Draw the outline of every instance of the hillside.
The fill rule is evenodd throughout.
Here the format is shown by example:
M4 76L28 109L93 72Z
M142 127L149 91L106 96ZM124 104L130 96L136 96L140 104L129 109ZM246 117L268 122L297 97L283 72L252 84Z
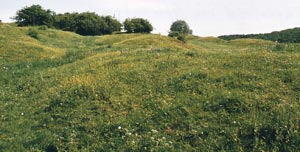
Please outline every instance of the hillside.
M72 33L38 27L18 27L8 24L0 24L0 151L187 151L300 151L300 86L300 44L280 44L264 40L242 39L227 41L218 38L189 36L186 44L163 35L143 34L124 34L93 37L84 37ZM33 38L28 35L30 29L36 31L37 38Z
M219 38L226 40L232 40L236 39L245 38L259 39L268 40L276 42L285 43L300 43L300 28L294 28L292 29L288 29L280 31L270 32L272 33L258 34L250 34L242 35L244 34L238 35L227 35L219 36Z

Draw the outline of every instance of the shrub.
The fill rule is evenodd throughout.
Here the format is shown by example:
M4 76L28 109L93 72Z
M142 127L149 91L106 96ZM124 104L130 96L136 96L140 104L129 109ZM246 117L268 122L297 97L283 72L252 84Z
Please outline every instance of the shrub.
M26 7L18 11L17 12L15 17L13 17L14 21L15 19L18 26L30 26L30 25L34 26L39 25L44 25L51 26L53 25L54 17L55 13L52 11L48 9L48 10L43 9L40 5L33 5L29 7Z
M38 39L38 31L36 29L30 28L28 31L28 35L33 38L36 39Z
M124 30L128 33L150 33L153 29L153 27L149 21L145 19L140 18L136 18L130 19L129 18L125 20L123 24L124 26Z
M40 30L47 30L48 27L44 25L40 26L37 28Z
M283 44L276 44L272 49L272 51L283 51L285 48Z
M176 38L179 40L183 42L186 42L186 35L182 34L181 34Z
M173 34L171 33L176 32L186 34L192 34L192 30L190 29L188 24L183 20L178 20L174 22L173 22L170 29L170 34Z
M85 12L81 13L70 13L58 14L55 18L55 23L54 25L56 28L68 31L75 32L78 34L83 35L98 35L111 34L114 32L120 32L122 24L117 20L114 18L110 16L100 16L95 13L88 12Z
M168 36L177 38L179 40L183 42L187 42L186 41L187 34L178 32L175 31L175 32L168 33L170 34Z
M191 30L186 22L182 20L178 20L174 22L173 22L170 29L169 36L171 37L175 37L179 40L183 42L186 42L186 37L188 34L192 34L192 30Z

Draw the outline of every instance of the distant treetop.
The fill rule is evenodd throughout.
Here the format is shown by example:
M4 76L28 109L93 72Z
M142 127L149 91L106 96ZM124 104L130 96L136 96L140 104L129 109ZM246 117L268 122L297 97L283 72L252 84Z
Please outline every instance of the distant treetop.
M29 7L27 7L27 6L17 12L15 17L13 17L14 21L15 19L18 26L29 26L44 25L51 26L53 25L54 17L55 13L52 11L48 9L48 10L43 9L42 6L38 5L33 5Z
M174 22L173 22L170 28L169 36L171 37L175 37L179 40L185 42L186 40L186 35L191 34L192 34L192 30L190 29L188 24L183 20L178 20Z
M270 32L272 33L258 34L249 34L245 35L241 34L242 35L227 35L219 36L219 38L226 40L231 40L245 38L259 39L268 40L281 43L300 43L300 28L298 27L299 28L288 29L280 31Z
M98 35L111 34L114 32L120 32L122 25L119 21L114 18L110 16L100 16L97 14L92 12L74 13L68 13L60 14L56 15L53 11L44 9L39 5L33 5L29 7L25 7L17 12L15 17L13 18L18 26L36 26L45 25L49 27L54 27L58 29L74 32L78 34L85 35Z
M175 32L177 32L187 34L192 34L192 30L190 29L188 23L187 25L186 21L182 20L178 20L174 22L173 22L170 29L170 33Z
M122 24L117 20L110 16L100 16L95 13L88 12L85 12L81 13L68 13L60 14L56 15L55 20L54 26L59 29L75 32L82 35L98 35L111 34L114 32L120 32L121 30Z
M137 18L129 19L129 18L125 20L123 24L124 26L124 30L128 33L151 33L152 29L153 31L153 27L152 25L148 20L141 18Z
M41 5L33 5L27 8L27 6L16 12L16 16L13 18L18 26L36 26L45 25L49 27L54 27L62 30L74 32L81 35L98 35L111 34L115 32L121 32L122 24L112 16L100 16L94 12L72 13L57 14L53 11L44 9ZM149 21L145 19L141 18L135 18L131 19L126 19L123 26L125 31L128 33L151 33L153 27Z

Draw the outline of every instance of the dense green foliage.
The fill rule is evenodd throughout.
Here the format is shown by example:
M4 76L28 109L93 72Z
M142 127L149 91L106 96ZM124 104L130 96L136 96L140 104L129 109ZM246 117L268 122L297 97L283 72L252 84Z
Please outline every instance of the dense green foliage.
M148 20L141 18L137 18L129 19L129 18L125 20L123 24L124 26L124 30L128 33L151 33L152 29L153 31L153 27L152 25Z
M219 36L219 38L226 40L231 40L243 38L261 39L268 40L281 43L300 43L300 28L292 28L294 29L289 29L276 32L269 33L263 34L257 34L239 35L229 35Z
M192 30L190 29L188 24L183 20L178 20L174 22L173 22L170 28L170 35L177 32L177 33L192 34Z
M30 28L28 31L28 35L33 38L38 39L38 31L35 29Z
M184 42L186 41L186 37L188 34L192 34L192 30L190 29L188 24L184 21L182 20L178 20L174 22L173 22L170 28L170 31L168 36L172 37L176 37L179 40Z
M203 38L188 36L184 44L172 38L159 35L141 34L132 34L110 35L98 37L83 37L73 33L36 27L30 27L38 33L38 40L27 35L29 27L18 27L6 24L0 24L0 151L162 151L300 151L300 86L300 44L281 44L262 40L242 39L230 41L226 41L216 38Z
M79 34L82 35L98 35L111 34L114 32L120 32L122 24L111 16L100 16L94 13L86 12L82 13L69 13L59 14L56 16L55 25L56 28L74 32Z
M57 29L60 29L65 31L69 31L76 32L77 28L77 21L75 20L78 20L79 13L65 13L63 14L58 14L55 16L55 20L54 25Z
M100 16L95 13L88 12L78 13L68 13L60 14L56 15L53 11L49 10L45 10L39 5L32 5L32 6L24 8L18 11L16 16L14 18L16 21L17 25L22 26L27 26L46 25L50 27L54 27L62 30L74 32L81 35L98 35L111 34L114 32L120 32L122 25L119 21L110 16Z
M20 26L27 26L44 25L51 26L53 25L54 17L55 13L52 11L48 9L48 10L43 9L40 5L33 5L29 7L26 7L18 11L17 12L15 18L14 16L14 20L16 20L17 25Z

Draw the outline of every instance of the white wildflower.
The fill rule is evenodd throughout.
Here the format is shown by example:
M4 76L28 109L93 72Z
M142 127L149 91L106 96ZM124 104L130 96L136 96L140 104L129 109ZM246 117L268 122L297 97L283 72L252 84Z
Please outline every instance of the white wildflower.
M154 129L150 130L154 133L158 133L158 131Z

